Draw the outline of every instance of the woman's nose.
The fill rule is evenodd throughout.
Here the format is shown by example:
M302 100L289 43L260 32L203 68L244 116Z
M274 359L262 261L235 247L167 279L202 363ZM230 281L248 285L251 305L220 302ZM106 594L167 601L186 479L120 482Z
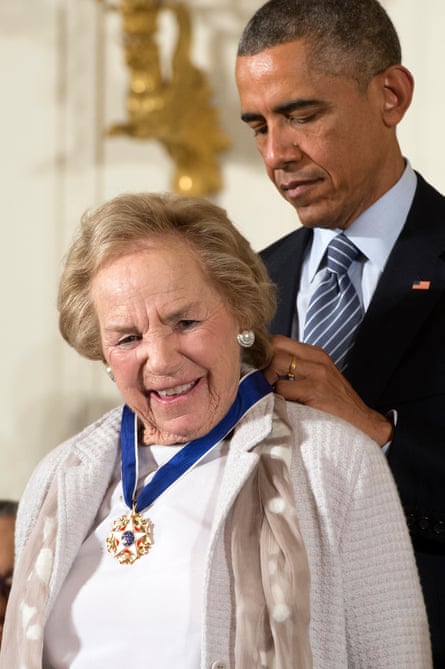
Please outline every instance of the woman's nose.
M149 335L143 344L142 349L143 363L147 372L154 376L170 376L177 372L182 359L181 355L178 350L176 334L170 333L154 333Z

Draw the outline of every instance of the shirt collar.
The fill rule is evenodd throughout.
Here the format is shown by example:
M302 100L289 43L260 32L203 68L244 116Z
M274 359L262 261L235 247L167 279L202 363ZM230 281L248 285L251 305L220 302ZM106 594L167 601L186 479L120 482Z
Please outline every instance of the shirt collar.
M371 262L382 272L389 255L404 225L413 200L417 184L417 177L410 164L406 160L406 167L399 181L350 225L344 233ZM312 281L319 268L327 247L331 239L342 231L338 229L329 229L315 228L311 247L308 267L309 271L309 280Z

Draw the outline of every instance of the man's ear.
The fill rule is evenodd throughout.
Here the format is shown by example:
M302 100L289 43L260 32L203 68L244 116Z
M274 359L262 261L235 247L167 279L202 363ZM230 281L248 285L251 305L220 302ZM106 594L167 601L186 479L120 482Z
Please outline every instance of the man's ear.
M380 74L383 94L383 105L382 114L384 123L388 127L395 127L403 118L412 101L414 86L414 80L410 71L402 65L395 65L388 68Z

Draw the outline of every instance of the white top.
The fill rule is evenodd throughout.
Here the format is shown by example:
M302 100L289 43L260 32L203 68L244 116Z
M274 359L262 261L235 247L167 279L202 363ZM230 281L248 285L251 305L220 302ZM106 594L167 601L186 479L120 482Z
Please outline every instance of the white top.
M150 666L159 669L170 669L175 666L196 667L200 665L204 566L218 489L226 459L225 448L219 443L198 465L163 493L143 515L153 522L154 542L149 553L141 557L131 565L122 565L106 550L106 539L115 520L129 512L123 499L119 467L115 470L113 479L98 513L97 526L84 542L56 601L46 627L44 665L48 669L106 667L110 669L121 669L129 663L128 648L132 648L130 665L134 667ZM141 487L147 483L157 469L177 453L181 447L152 446L139 448L139 480ZM125 598L127 606L121 608L118 603ZM133 616L128 617L128 599Z

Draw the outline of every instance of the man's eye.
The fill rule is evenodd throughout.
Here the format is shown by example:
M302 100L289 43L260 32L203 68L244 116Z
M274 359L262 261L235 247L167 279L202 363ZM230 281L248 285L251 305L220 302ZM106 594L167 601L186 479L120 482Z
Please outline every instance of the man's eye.
M267 126L263 125L264 126L254 127L252 128L255 137L257 137L261 135L265 135L267 132Z
M317 115L313 113L306 116L290 117L289 117L288 121L293 124L300 125L306 124L316 119Z

